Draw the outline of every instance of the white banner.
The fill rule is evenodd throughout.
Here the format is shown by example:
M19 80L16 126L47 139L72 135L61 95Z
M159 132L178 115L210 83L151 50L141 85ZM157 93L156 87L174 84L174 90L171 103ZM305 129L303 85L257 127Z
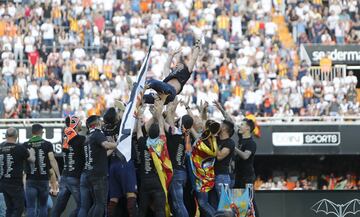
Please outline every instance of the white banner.
M138 97L144 89L145 82L148 69L148 63L151 51L151 45L146 57L141 67L136 81L133 86L130 97L129 96L129 101L126 107L123 115L118 137L117 146L118 151L119 151L123 154L128 162L131 158L132 136L134 128L136 121L135 115L136 107L138 100L143 100Z

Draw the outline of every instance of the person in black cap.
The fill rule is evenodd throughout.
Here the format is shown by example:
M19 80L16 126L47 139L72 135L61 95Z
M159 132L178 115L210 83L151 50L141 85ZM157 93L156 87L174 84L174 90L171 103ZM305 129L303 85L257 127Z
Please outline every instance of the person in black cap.
M71 195L72 195L75 201L77 206L75 210L68 216L72 217L76 217L80 208L80 176L83 169L85 163L84 148L85 136L78 134L81 130L82 126L80 118L76 116L68 116L65 120L66 127L64 130L63 153L64 153L64 166L60 183L60 189L55 206L52 211L52 217L60 217L62 212L65 210L66 206Z
M35 151L31 148L27 150L24 146L17 144L17 140L18 136L17 132L15 128L8 128L6 132L6 140L0 147L0 165L4 165L0 169L0 190L4 195L6 206L6 216L17 217L21 217L24 210L24 193L23 180L22 182L24 167L24 162L28 161L34 164L35 160Z
M28 142L24 143L25 148L29 149L32 148L35 150L35 163L27 163L26 168L26 188L25 192L26 198L26 209L27 217L33 217L37 216L42 217L47 217L47 203L49 191L49 183L50 169L53 169L55 173L58 180L60 179L60 174L57 162L54 156L53 147L51 143L47 141L42 138L43 132L44 134L43 126L39 124L33 124L32 127L32 136Z
M113 141L107 139L101 130L100 116L92 115L86 121L86 125L89 131L89 133L86 138L84 147L85 155L85 164L84 169L81 175L80 184L80 190L81 206L78 217L102 217L105 213L107 202L108 184L107 173L108 169L107 152L109 150L115 149L117 144Z
M109 217L116 216L127 216L132 217L137 215L137 204L136 200L137 184L136 173L133 158L128 162L124 159L119 158L114 151L110 156L109 179L109 192L108 215ZM106 136L110 136L117 142L121 122L120 117L122 116L122 112L118 113L114 107L110 107L105 113L103 117L104 122L103 131Z
M170 74L162 81L157 80L153 79L147 81L146 83L149 88L153 89L159 93L159 94L163 94L168 95L165 104L167 104L175 99L176 95L180 93L186 83L190 78L192 74L192 71L194 67L201 50L201 39L197 38L193 47L191 58L188 64L182 63L184 62L179 62ZM154 94L148 94L144 96L144 102L149 104L153 104L156 98ZM168 61L170 66L172 58L175 54L170 54L170 57ZM169 69L165 67L165 71ZM164 73L168 73L167 71Z

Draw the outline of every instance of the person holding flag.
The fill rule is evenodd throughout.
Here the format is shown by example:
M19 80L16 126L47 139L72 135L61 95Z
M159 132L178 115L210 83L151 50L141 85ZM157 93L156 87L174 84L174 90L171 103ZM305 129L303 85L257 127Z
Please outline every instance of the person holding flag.
M127 162L123 157L118 157L114 151L109 157L109 194L108 213L108 217L127 216L132 217L137 216L138 211L136 194L137 192L137 182L134 161L132 160L136 157L132 156L130 161ZM124 107L122 103L118 101L116 106L119 111L114 107L108 109L103 116L104 126L103 124L102 130L106 136L112 137L116 141L118 138L119 129L121 124L121 118L123 111ZM134 150L132 150L132 155L134 155Z
M200 138L196 141L194 146L193 146L190 158L190 178L193 184L193 188L195 191L197 200L199 205L201 209L201 213L205 213L205 217L210 217L214 215L216 211L214 207L209 203L209 191L213 189L215 185L215 163L217 155L218 149L217 141L216 136L220 130L220 124L212 120L208 120L205 125L205 129Z
M162 113L164 104L167 96L165 95L161 95L161 100L156 98L152 111L154 117L149 128L148 128L145 136L143 132L143 127L142 112L138 112L137 135L138 140L137 144L141 163L140 168L140 185L139 194L140 198L139 205L139 217L148 217L147 212L149 207L154 207L155 217L170 217L170 210L167 202L168 200L167 193L173 174L173 168L169 156L167 146L167 142L165 134L165 122Z

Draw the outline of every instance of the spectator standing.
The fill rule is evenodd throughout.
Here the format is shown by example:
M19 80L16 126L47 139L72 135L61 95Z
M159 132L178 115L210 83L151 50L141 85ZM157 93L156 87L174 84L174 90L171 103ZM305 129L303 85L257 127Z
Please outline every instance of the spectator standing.
M10 65L10 61L11 60L7 59L5 60L4 61L4 66L2 68L1 74L2 74L4 79L5 79L6 82L8 87L11 87L13 84L13 76L15 72L15 68L14 67Z
M11 91L8 91L8 95L4 98L3 102L4 106L4 112L5 110L4 117L7 118L15 118L17 116L16 109L17 101L15 97L14 96Z
M4 105L4 99L5 99L7 95L8 89L6 82L4 79L1 79L0 84L0 118L3 118L5 110Z
M221 13L221 15L216 18L217 26L218 33L227 41L229 40L230 20L230 19L225 10L224 9Z
M39 90L39 97L41 101L41 103L40 110L44 109L45 110L49 109L50 113L52 110L52 102L54 91L54 89L50 86L48 81L46 80L45 80Z
M45 24L44 22L41 26L41 30L43 33L43 39L44 43L46 46L48 48L53 46L54 38L54 26L51 22L51 19L49 18L47 18Z
M292 90L290 95L289 98L289 105L292 110L294 114L299 115L300 113L300 109L304 106L303 99L302 95L298 91Z

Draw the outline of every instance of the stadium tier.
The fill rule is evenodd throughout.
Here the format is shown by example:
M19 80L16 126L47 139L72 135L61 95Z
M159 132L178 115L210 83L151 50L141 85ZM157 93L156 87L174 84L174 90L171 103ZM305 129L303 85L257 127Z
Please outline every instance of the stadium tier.
M359 0L41 0L0 0L0 216L55 217L65 216L90 217L213 217L217 216L276 217L318 216L321 212L342 217L359 212L360 201L357 197L360 181L358 133L360 108L360 4Z

